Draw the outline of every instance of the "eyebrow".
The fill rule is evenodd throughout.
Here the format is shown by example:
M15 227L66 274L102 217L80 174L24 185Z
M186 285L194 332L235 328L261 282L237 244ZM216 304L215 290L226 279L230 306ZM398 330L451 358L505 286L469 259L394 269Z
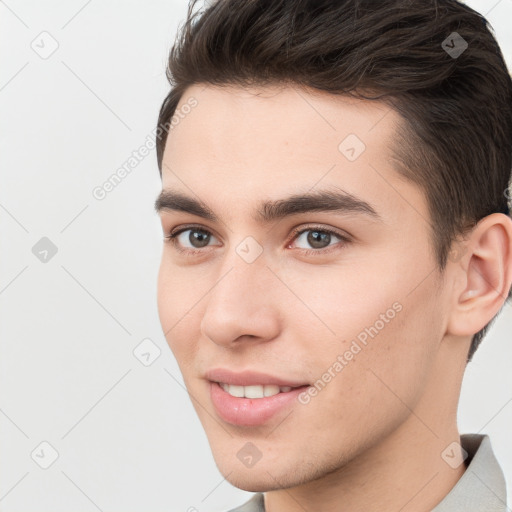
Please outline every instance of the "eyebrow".
M263 224L272 222L289 216L312 212L334 212L344 214L361 214L371 217L376 220L382 221L380 216L371 204L345 191L336 192L329 190L321 190L307 193L293 195L283 199L262 201L252 218L258 222ZM163 210L184 212L215 222L219 221L217 215L203 202L177 191L168 189L161 191L155 202L154 208L158 214Z

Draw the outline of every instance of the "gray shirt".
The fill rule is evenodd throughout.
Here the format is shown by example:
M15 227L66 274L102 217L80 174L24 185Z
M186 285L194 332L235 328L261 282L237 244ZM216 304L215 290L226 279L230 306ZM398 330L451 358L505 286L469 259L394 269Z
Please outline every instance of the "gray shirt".
M492 449L490 440L488 435L464 434L461 437L461 445L468 454L466 461L466 471L449 493L431 512L506 512L506 488L504 476ZM231 510L228 512L265 512L263 494L257 492L252 498L240 507Z

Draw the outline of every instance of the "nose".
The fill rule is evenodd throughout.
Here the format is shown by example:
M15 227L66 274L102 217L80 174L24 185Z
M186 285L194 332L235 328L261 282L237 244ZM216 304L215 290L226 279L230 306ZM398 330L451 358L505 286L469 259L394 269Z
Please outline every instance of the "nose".
M225 261L218 279L214 286L205 298L206 302L205 312L201 322L201 333L219 346L228 347L240 346L243 341L251 340L259 342L268 341L278 336L281 322L279 308L278 293L277 288L279 281L270 269L266 265L263 258L249 264L235 254L233 258Z

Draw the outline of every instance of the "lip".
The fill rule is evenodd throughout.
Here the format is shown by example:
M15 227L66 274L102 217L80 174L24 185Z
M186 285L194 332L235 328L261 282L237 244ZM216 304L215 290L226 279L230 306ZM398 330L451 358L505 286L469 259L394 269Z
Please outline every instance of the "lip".
M283 378L253 370L246 370L242 372L235 372L225 368L215 368L206 372L205 377L209 382L211 400L220 418L228 423L239 426L256 426L263 425L279 412L297 403L296 397L310 385L302 381ZM218 382L222 383L242 386L259 385L267 385L287 386L293 388L287 392L281 392L272 396L255 399L234 397L222 389Z
M242 426L259 426L264 424L270 420L276 414L298 404L297 396L306 389L308 385L304 385L291 390L288 392L281 392L273 396L255 399L234 397L222 389L218 382L210 381L210 396L213 404L218 414L224 421L233 425ZM249 384L238 384L241 385L251 385Z
M218 383L219 382L229 384L245 386L254 385L265 385L265 384L281 386L298 387L308 385L305 381L289 380L261 372L249 370L241 372L234 372L230 370L222 368L218 368L216 369L212 369L206 372L205 377L209 381Z

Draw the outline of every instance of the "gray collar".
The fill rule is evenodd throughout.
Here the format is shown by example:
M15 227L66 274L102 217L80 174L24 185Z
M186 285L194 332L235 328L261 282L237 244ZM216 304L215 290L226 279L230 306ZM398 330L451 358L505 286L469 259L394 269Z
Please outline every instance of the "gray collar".
M477 512L481 511L492 512L503 512L507 511L506 500L506 486L504 476L492 449L489 435L465 434L461 436L461 445L468 453L469 464L465 472L446 497L434 508L432 512Z

